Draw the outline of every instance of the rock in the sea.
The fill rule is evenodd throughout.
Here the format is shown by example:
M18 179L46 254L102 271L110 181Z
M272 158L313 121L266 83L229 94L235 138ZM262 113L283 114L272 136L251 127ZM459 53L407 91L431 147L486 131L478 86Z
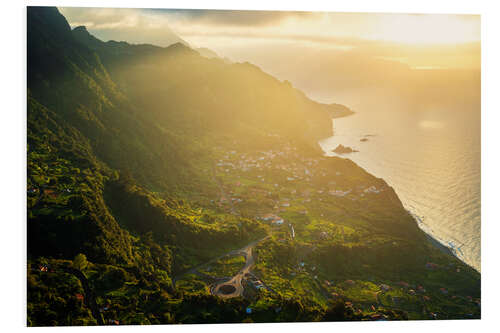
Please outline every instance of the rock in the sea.
M340 144L331 152L334 152L338 154L345 154L350 153L357 152L359 151L355 150L350 147L342 146L344 145Z

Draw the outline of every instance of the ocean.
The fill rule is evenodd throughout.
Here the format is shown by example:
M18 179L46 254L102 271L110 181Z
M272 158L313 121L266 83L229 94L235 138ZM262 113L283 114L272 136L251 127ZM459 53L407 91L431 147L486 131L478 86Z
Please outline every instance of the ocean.
M369 105L357 110L354 115L333 120L334 135L321 141L320 145L327 156L336 156L332 151L339 144L355 148L358 152L338 156L350 159L372 174L383 179L394 188L406 208L416 219L421 229L446 246L452 249L456 256L479 271L481 270L481 190L481 145L480 110L465 110L446 108L415 112L370 110Z

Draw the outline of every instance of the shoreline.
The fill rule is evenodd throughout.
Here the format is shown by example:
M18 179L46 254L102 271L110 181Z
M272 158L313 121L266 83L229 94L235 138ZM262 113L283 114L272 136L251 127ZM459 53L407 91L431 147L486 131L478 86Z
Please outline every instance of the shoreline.
M457 258L460 262L474 270L479 274L482 274L479 270L462 259L457 253L456 249L443 243L447 241L440 239L432 234L432 233L427 231L421 226L423 223L417 215L413 213L409 210L405 208L407 212L411 215L414 220L419 228L426 236L430 243L444 253L449 254ZM452 240L448 242L454 242ZM458 251L460 248L458 246Z
M470 264L466 262L457 254L457 250L445 244L446 240L441 240L430 232L422 228L422 222L419 217L406 208L404 204L401 200L394 187L394 190L399 199L403 204L406 211L410 214L420 230L425 234L429 242L435 247L444 253L451 255L459 260L465 265L466 265L480 274L482 273ZM347 117L357 113L354 112L350 114L336 116L332 116L332 136L335 136L335 133L333 123L335 119ZM371 171L358 165L358 164L348 157L341 157L348 159L359 167L364 169L371 174L376 177L376 175L373 175ZM322 148L324 155L328 153ZM448 241L453 243L453 240Z

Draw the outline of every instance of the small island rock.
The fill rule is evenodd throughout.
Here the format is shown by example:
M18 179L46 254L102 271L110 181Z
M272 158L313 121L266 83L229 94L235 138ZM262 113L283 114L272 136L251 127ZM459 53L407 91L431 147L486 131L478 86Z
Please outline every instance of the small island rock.
M342 146L344 145L340 144L331 152L334 152L338 154L345 154L350 153L357 152L359 151L355 150L350 147Z

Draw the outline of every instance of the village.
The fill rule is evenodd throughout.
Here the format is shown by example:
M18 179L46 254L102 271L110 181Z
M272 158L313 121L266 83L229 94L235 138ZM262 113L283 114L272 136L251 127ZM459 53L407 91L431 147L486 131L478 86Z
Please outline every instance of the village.
M225 151L219 147L219 156L215 164L215 174L222 184L223 190L219 199L211 202L221 208L242 207L245 211L245 203L252 200L261 199L261 204L257 209L259 214L252 217L281 224L278 213L290 209L292 205L306 207L300 210L302 214L307 214L307 204L314 200L328 202L341 198L353 201L357 201L368 195L377 195L385 191L387 187L376 184L359 184L349 187L341 171L328 169L324 164L326 157L305 157L297 152L296 148L285 142L279 149L240 153L235 150ZM271 220L269 214L274 214L275 218ZM262 211L267 206L269 211Z

